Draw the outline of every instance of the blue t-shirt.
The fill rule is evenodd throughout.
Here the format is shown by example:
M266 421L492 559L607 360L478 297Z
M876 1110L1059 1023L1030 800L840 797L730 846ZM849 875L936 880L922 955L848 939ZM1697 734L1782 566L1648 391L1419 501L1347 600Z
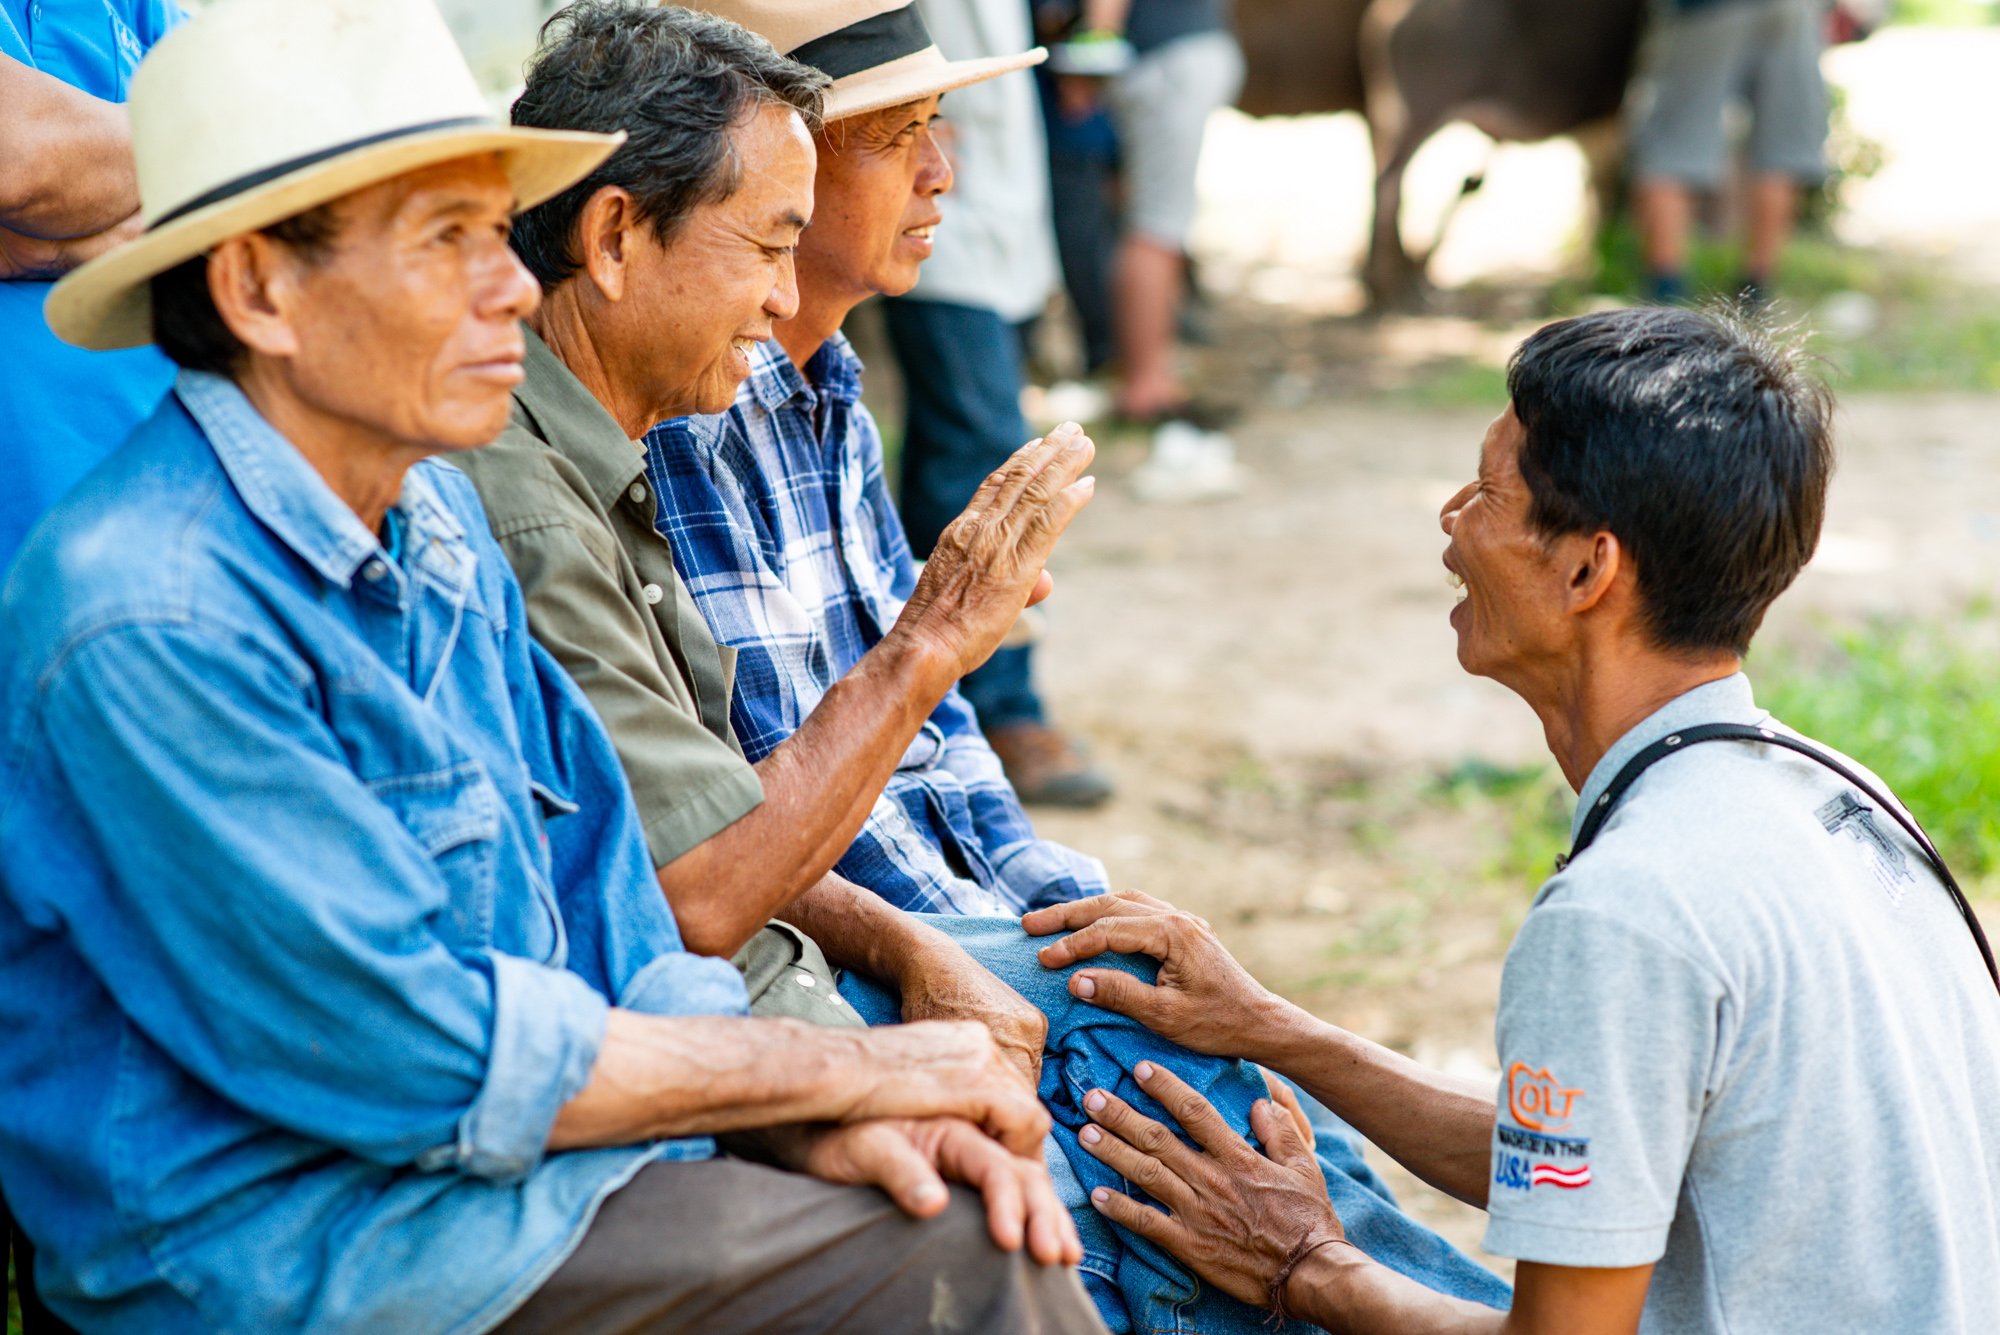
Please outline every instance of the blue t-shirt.
M43 312L50 282L0 282L0 459L0 578L39 517L143 421L171 385L174 368L153 347L109 353L89 352L61 342L47 327ZM0 53L102 99L124 102L132 72L148 49L183 16L173 0L0 0Z

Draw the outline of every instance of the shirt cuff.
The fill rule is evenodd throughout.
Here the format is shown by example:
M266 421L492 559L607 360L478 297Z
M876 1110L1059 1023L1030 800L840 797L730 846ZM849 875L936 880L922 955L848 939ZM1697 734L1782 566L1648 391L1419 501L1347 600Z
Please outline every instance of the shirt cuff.
M659 1016L747 1016L748 999L743 975L731 961L680 951L670 951L653 959L633 976L619 996L618 1006L624 1010Z
M994 861L995 874L1021 904L1030 909L1108 893L1110 881L1102 861L1047 840L1035 839L1000 850Z
M1652 1226L1598 1229L1562 1226L1490 1215L1482 1246L1489 1253L1535 1263L1588 1268L1624 1268L1656 1263L1665 1253L1670 1222Z
M672 796L656 795L642 774L632 774L634 797L642 816L649 849L656 868L662 868L757 808L765 798L756 770L738 757L736 765L721 772L709 783L691 792L687 790L685 769L671 782Z
M577 975L498 952L490 952L495 1012L484 1084L460 1122L455 1143L429 1151L418 1164L428 1170L455 1170L472 1176L503 1181L522 1178L540 1163L559 1110L587 1084L607 1027L609 1004Z

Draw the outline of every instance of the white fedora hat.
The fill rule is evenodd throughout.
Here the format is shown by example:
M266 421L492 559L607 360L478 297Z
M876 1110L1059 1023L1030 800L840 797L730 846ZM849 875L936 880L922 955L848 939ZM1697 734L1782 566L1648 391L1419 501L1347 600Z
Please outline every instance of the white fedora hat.
M829 121L914 101L1040 63L1047 53L1039 47L1015 55L952 61L940 53L915 5L897 0L680 0L689 6L732 20L769 40L780 53L819 70L832 78L823 116Z
M583 178L614 151L624 136L510 128L493 115L432 0L220 0L162 39L132 77L130 107L144 234L68 275L53 289L44 308L50 327L67 342L94 349L130 347L152 342L150 279L229 238L267 226L409 171L467 156L497 152L524 210Z

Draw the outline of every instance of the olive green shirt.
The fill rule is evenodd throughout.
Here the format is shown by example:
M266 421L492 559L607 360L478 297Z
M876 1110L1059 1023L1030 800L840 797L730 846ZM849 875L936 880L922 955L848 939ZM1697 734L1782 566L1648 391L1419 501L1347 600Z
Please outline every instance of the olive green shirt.
M633 791L656 867L664 866L754 809L764 800L761 785L735 738L728 719L735 651L718 646L674 566L670 545L654 528L655 500L641 450L587 389L532 331L527 331L526 380L513 394L512 423L492 446L454 458L480 492L495 535L512 564L525 596L531 632L582 687L613 740Z

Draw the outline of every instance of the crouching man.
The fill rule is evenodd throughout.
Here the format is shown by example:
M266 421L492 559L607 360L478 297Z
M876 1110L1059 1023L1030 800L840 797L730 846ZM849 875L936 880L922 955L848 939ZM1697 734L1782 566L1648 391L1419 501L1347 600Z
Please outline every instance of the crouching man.
M1487 431L1475 480L1445 505L1445 564L1467 592L1451 615L1462 666L1514 689L1542 720L1551 754L1580 796L1570 853L1536 896L1508 955L1498 1006L1499 1090L1449 1078L1309 1016L1258 987L1200 922L1152 900L1107 898L1028 915L1029 931L1082 928L1043 951L1053 967L1112 948L1171 959L1156 988L1099 968L1072 975L1072 990L1198 1050L1244 1052L1294 1077L1421 1177L1490 1213L1486 1248L1519 1259L1515 1303L1505 1316L1465 1305L1395 1276L1348 1244L1284 1118L1261 1112L1254 1126L1270 1157L1220 1126L1201 1097L1158 1070L1140 1078L1208 1151L1190 1150L1117 1098L1086 1094L1099 1126L1085 1141L1168 1211L1103 1190L1098 1208L1174 1252L1223 1289L1343 1332L1917 1331L1975 1335L2000 1312L2000 982L1978 922L1929 842L1879 781L1758 709L1740 663L1767 610L1815 550L1832 462L1828 398L1785 349L1720 317L1655 308L1590 316L1545 327L1522 346L1509 370L1510 405Z
M512 130L493 123L436 10L412 0L221 0L163 41L136 74L131 102L146 233L65 279L48 306L55 332L86 347L157 343L184 369L154 415L34 531L0 604L0 1084L0 1178L38 1248L42 1294L86 1330L818 1331L1098 1329L1072 1269L1080 1246L1037 1157L1049 1119L982 1027L939 1023L870 1031L747 1018L737 971L682 949L612 747L576 687L529 638L521 596L467 481L429 456L482 446L504 426L538 289L506 245L510 216L579 180L617 146L616 136ZM715 1157L714 1134L748 1132L775 1168Z

